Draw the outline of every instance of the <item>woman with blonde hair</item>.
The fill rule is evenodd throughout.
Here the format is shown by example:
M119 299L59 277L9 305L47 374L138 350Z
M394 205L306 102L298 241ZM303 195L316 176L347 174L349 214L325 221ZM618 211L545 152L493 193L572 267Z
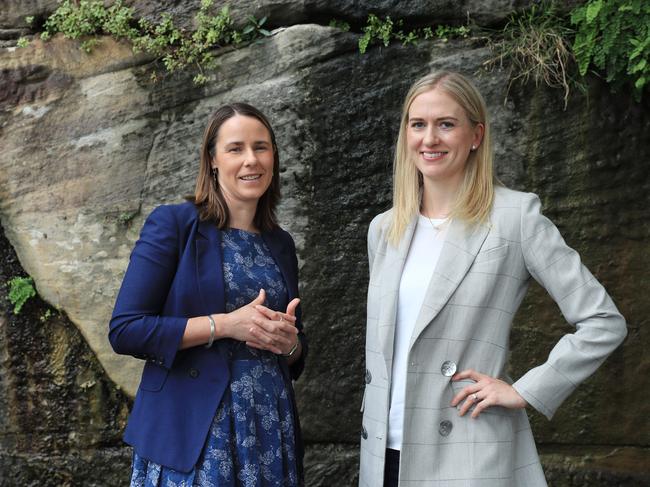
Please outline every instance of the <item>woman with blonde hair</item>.
M370 276L367 307L366 370L361 447L360 486L417 486L528 487L547 486L524 408L530 405L550 419L564 399L604 361L626 336L626 323L605 290L581 263L579 255L566 245L554 224L542 215L539 197L500 186L494 177L490 127L485 103L474 85L461 74L443 71L424 76L412 85L404 103L394 162L393 208L373 218L368 233ZM524 298L531 276L549 292L575 331L560 338L545 363L533 368L513 383L506 375L510 331L513 317Z

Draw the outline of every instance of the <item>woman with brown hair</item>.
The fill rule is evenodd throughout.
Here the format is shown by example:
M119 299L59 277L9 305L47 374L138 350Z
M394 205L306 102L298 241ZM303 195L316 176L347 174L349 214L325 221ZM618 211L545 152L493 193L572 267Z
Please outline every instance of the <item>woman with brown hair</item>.
M251 105L236 103L219 107L210 118L203 139L199 171L194 198L184 204L159 206L147 219L133 251L111 319L109 337L115 352L147 360L124 437L134 448L131 486L205 485L218 486L302 486L302 443L292 384L303 369L307 347L302 328L298 295L298 269L294 243L290 235L278 226L274 212L280 196L278 151L273 131L266 117Z

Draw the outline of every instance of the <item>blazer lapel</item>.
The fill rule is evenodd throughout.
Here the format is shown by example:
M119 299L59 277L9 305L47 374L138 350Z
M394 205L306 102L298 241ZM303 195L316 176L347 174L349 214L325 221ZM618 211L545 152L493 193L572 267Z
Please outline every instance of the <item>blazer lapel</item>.
M198 225L197 238L195 239L196 257L196 274L198 282L199 292L205 313L225 312L225 289L223 277L221 247L221 233L214 223L206 221L201 221Z
M378 330L380 347L386 361L387 373L389 377L391 373L398 297L401 277L407 255L417 222L417 216L409 224L398 246L387 245L385 264L382 269L380 310L378 320Z
M423 304L415 324L409 347L411 348L421 333L437 315L459 285L471 266L489 231L489 224L480 224L470 225L458 220L451 220L446 238L437 264L428 286Z

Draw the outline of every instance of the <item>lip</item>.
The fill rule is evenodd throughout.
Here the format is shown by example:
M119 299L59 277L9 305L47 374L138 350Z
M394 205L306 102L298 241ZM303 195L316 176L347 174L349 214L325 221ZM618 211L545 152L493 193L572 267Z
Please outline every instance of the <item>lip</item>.
M422 158L426 161L430 162L434 162L440 160L446 156L448 152L446 151L421 151L420 154Z
M251 182L256 182L261 180L263 175L260 173L256 173L254 174L248 174L239 176L238 179L244 182L250 183Z

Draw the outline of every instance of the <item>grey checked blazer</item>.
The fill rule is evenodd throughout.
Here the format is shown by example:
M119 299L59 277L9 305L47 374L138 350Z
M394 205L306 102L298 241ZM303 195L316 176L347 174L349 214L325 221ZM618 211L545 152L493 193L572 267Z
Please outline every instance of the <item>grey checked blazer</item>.
M626 335L625 321L604 289L582 264L577 253L567 246L555 226L541 214L538 196L497 187L489 224L469 226L458 220L451 221L439 260L427 290L411 339L408 363L399 486L415 487L538 487L546 484L525 410L513 410L500 407L489 408L476 419L458 416L457 410L449 405L455 393L469 382L453 382L440 372L443 361L453 362L458 370L471 369L507 380L505 376L512 319L526 293L531 276L546 289L558 305L567 321L576 327L575 332L562 337L551 352L546 362L528 372L512 385L529 404L550 419L562 402L580 382L587 378L622 341ZM360 487L382 487L383 481L397 298L401 275L415 226L415 218L396 249L385 240L390 211L375 217L370 226L368 236L370 275L367 307L366 370L361 447Z

